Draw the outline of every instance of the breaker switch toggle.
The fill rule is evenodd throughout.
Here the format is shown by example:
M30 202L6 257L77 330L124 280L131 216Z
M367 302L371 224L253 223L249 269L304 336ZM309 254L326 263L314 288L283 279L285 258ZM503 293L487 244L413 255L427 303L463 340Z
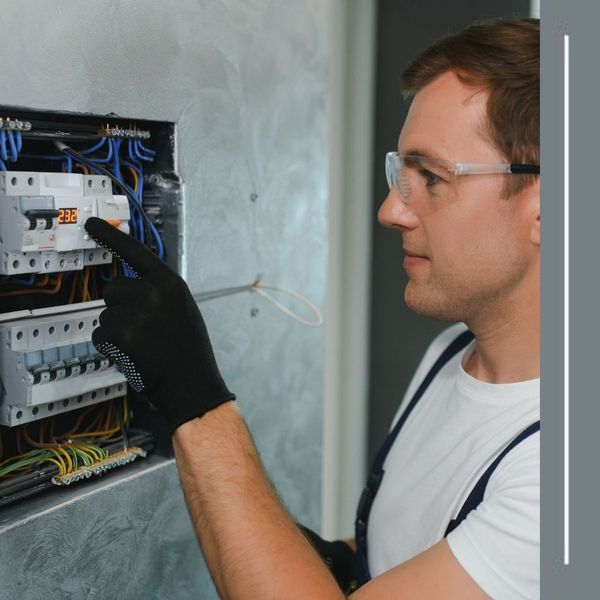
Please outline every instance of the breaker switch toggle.
M59 211L54 209L32 209L25 212L25 216L29 221L29 230L44 229L53 229L53 219L59 217Z

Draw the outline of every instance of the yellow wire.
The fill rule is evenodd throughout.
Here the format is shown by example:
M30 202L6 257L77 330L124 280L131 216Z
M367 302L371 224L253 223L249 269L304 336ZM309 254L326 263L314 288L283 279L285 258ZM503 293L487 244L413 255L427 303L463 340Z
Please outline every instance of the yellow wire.
M139 184L139 178L137 172L132 167L128 167L129 171L132 173L134 180L134 185L133 187L134 191L137 191Z
M102 461L103 457L101 453L99 453L97 449L90 445L82 445L81 447L85 448L85 450L93 456L97 461Z
M63 471L64 465L56 460L52 458L47 458L43 460L46 461L48 461L53 463L57 465L59 469L59 476L61 476L65 474Z
M94 461L94 457L92 456L87 452L80 446L75 446L75 445L71 447L73 447L78 454L85 456L93 465Z
M30 450L24 453L14 456L12 456L9 458L0 463L0 468L9 463L16 460L27 456L37 451L37 449L35 450Z
M85 302L91 299L88 288L90 271L89 267L85 267L83 272L82 283L82 301Z
M120 430L120 426L112 429L107 430L76 434L69 437L71 438L69 439L78 438L95 437L104 436L109 434L118 432Z
M62 458L60 454L53 448L48 448L49 451L53 453L56 457L61 466L60 476L66 474L66 467L62 460ZM52 460L54 459L50 459L48 460Z
M73 470L73 464L70 456L68 452L61 446L57 446L56 450L64 454L66 458L68 464L68 468L67 473L72 472Z
M47 446L43 449L50 451L55 455L56 459L47 457L40 457L40 462L49 461L57 465L61 476L74 470L72 459L68 451L64 448L65 444L59 444L55 446ZM79 453L89 459L91 463L103 460L102 451L95 447L87 444L68 444L75 452ZM99 437L111 434L120 431L120 425L103 431L90 432L71 435L69 439L76 438ZM34 449L6 459L0 463L0 468L10 463L31 455L40 449ZM123 398L123 423L127 423L128 419L128 399L125 395ZM63 460L63 456L66 461L66 465Z

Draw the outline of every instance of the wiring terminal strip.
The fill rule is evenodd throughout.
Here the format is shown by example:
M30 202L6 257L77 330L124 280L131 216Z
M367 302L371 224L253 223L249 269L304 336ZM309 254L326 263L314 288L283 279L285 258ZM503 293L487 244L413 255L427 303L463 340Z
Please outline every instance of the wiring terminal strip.
M110 455L106 458L89 466L83 466L72 472L61 475L57 475L52 478L52 483L59 486L65 486L95 476L100 476L110 470L130 463L134 461L139 457L145 458L147 454L146 451L138 447L132 447L125 450Z
M98 137L115 138L148 140L151 136L150 131L130 126L127 128L115 125L105 124L98 132Z
M32 126L31 122L14 118L8 117L0 117L0 129L7 131L18 131L22 132L31 130Z

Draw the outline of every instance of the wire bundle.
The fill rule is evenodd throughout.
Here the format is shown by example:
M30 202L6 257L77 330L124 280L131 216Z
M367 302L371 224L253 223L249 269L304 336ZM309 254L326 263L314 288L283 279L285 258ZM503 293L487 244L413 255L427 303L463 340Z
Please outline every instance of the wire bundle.
M94 405L83 411L69 431L57 437L53 432L56 416L39 421L40 427L37 441L29 435L27 424L18 430L16 444L18 454L0 462L0 478L30 473L40 469L45 464L52 464L57 467L59 476L64 476L77 470L82 466L91 467L108 458L109 454L103 447L107 442L115 441L114 435L119 434L116 439L123 439L126 446L125 427L128 423L127 397L123 397L120 407L117 401L106 401L96 416L83 431L79 431L86 416L98 409L98 405ZM27 443L32 449L22 452L22 442ZM45 442L47 428L49 441Z
M7 130L3 128L0 131L0 170L6 171L7 169L6 163L17 161L22 148L22 135L20 131Z
M39 276L32 274L26 279L20 279L13 276L2 276L2 282L8 285L26 286L26 289L16 289L8 291L0 291L0 297L18 296L34 294L50 295L54 295L59 293L61 289L64 275L61 271L51 276L47 274Z

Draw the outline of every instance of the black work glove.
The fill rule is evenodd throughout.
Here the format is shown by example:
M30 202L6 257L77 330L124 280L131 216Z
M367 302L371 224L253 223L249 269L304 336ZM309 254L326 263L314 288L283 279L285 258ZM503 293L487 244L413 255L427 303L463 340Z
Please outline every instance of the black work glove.
M99 352L115 362L126 377L132 388L145 393L166 419L172 433L182 424L202 415L221 404L235 399L235 395L228 390L219 372L203 318L185 282L152 252L140 243L99 218L91 217L85 222L85 228L92 238L130 266L138 274L138 279L118 278L106 284L103 295L107 308L99 316L100 325L92 333L92 341Z
M350 585L353 578L353 563L354 553L350 547L343 541L335 541L331 542L324 540L317 534L308 528L298 523L297 525L308 540L321 557L333 575L342 591L346 593Z

